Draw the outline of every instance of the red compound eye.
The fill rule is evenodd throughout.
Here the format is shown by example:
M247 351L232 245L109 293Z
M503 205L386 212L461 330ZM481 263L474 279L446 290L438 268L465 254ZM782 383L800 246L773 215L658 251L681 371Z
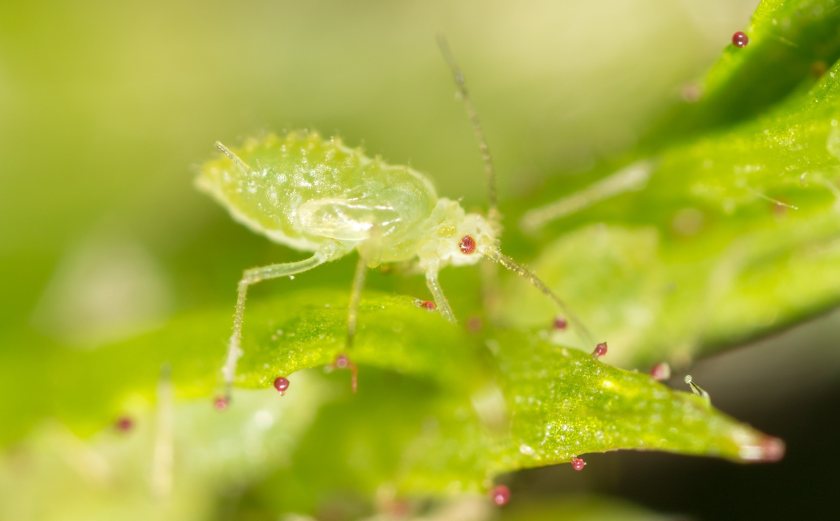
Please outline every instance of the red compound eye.
M572 458L571 462L570 462L573 469L574 470L578 472L582 471L586 465L586 462L582 459L584 458L577 457L573 458Z
M466 235L462 237L459 243L459 248L462 253L468 255L474 253L476 249L476 242L474 238L470 235Z
M738 31L733 34L732 39L732 43L736 46L742 48L746 46L749 42L749 38L744 32Z

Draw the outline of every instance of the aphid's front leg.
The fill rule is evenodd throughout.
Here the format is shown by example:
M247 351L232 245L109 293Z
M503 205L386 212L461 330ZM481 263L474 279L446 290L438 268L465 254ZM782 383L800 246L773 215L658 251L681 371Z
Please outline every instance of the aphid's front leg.
M325 256L316 254L311 257L302 261L277 264L245 270L238 286L238 291L234 317L233 330L230 340L225 364L222 371L224 376L225 394L222 402L217 402L217 406L224 407L229 402L236 370L237 361L242 354L241 345L241 340L245 306L249 286L262 281L294 275L310 270L326 262Z
M449 321L453 323L457 322L448 301L443 292L438 280L438 270L431 268L426 271L426 280L427 286L430 291L431 292L437 308L442 315Z

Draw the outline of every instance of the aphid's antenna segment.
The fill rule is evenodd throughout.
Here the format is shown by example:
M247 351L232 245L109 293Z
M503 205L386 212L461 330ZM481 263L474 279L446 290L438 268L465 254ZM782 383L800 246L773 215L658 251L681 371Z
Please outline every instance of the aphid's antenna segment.
M530 283L553 301L572 324L579 333L583 341L588 345L595 345L594 338L587 328L583 323L559 297L540 279L532 272L511 258L497 250L484 254L490 259L507 269L526 279Z
M217 141L215 144L216 148L237 165L237 166L242 172L247 174L251 171L250 167L240 158L235 154L221 142Z
M488 218L495 227L500 227L501 214L498 209L498 202L495 171L490 152L479 118L469 95L464 76L451 51L446 39L442 34L438 34L437 39L442 55L450 68L461 99L464 105L476 139L478 143L483 162L488 184Z

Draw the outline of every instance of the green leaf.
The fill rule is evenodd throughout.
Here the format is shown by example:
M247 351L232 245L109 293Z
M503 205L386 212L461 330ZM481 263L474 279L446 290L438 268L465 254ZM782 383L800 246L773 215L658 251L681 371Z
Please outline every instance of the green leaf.
M697 100L689 99L666 116L647 137L646 141L653 144L697 134L754 117L792 93L810 89L840 56L840 2L836 0L763 0L756 10L748 27L742 29L749 37L749 44L742 48L729 44L697 90Z
M489 354L479 339L416 306L411 299L373 292L363 299L358 342L350 356L359 367L359 394L351 394L347 373L335 371L328 376L334 390L312 397L298 384L296 370L328 366L343 346L346 293L309 290L252 302L248 310L239 386L269 389L276 374L291 375L291 389L280 400L293 404L298 400L320 410L310 427L288 426L300 432L282 455L274 454L277 476L263 485L279 510L311 510L343 491L367 497L388 484L401 494L424 495L486 490L495 475L523 468L563 463L580 454L621 449L662 450L748 461L774 459L780 455L779 443L723 415L699 397L671 390L646 375L613 368L585 353L553 345L535 335L512 331L488 332ZM203 396L203 427L198 437L179 435L182 444L198 439L200 446L213 446L243 419L211 410L210 401L224 352L228 313L213 311L180 318L161 331L122 344L42 362L35 375L23 375L24 366L3 368L18 372L18 382L41 373L51 376L46 400L29 399L29 405L86 431L109 426L121 411L137 410L136 393L151 395L149 387L163 362L171 367L173 384L181 396ZM194 476L182 480L203 480L215 457L204 452ZM236 392L230 413L245 406L245 416L256 413ZM227 466L238 459L221 450L219 457ZM90 396L97 396L99 408L90 407ZM276 486L293 474L295 482ZM20 396L37 396L19 388ZM49 405L60 395L59 405Z
M366 497L383 488L401 497L486 491L494 476L521 469L568 462L577 455L621 449L660 450L682 453L711 455L741 461L765 461L778 459L783 449L780 442L736 422L717 411L703 398L669 389L646 375L614 368L576 350L557 347L533 336L507 331L491 340L497 378L467 394L445 390L424 380L397 378L387 373L362 369L359 395L352 396L345 390L345 396L323 409L296 453L293 466L283 467L249 494L250 499L270 505L273 511L311 511L318 505L327 505L352 495Z
M840 191L840 70L836 64L813 90L787 102L768 115L726 131L664 150L636 164L646 178L643 187L590 205L575 214L551 223L540 234L546 245L533 268L587 320L599 337L611 341L616 364L637 367L664 359L684 363L698 353L710 353L815 315L840 304ZM507 320L522 327L535 326L551 308L518 283L507 291L505 301L518 303L504 308Z

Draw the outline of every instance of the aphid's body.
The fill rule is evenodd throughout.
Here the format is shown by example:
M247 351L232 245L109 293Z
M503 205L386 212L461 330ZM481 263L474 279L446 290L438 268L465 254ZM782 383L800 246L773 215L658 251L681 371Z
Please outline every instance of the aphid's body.
M457 202L438 198L431 182L421 174L407 167L389 165L380 160L367 158L360 150L347 148L337 139L324 140L314 132L292 132L283 137L270 135L260 140L247 141L241 148L228 151L204 166L197 184L229 209L233 217L275 241L303 251L311 251L323 261L335 260L357 249L368 266L417 259L423 269L440 268L448 264L464 265L478 262L478 255L463 254L458 247L458 239L471 234L481 246L496 247L495 231L481 215L466 214Z

